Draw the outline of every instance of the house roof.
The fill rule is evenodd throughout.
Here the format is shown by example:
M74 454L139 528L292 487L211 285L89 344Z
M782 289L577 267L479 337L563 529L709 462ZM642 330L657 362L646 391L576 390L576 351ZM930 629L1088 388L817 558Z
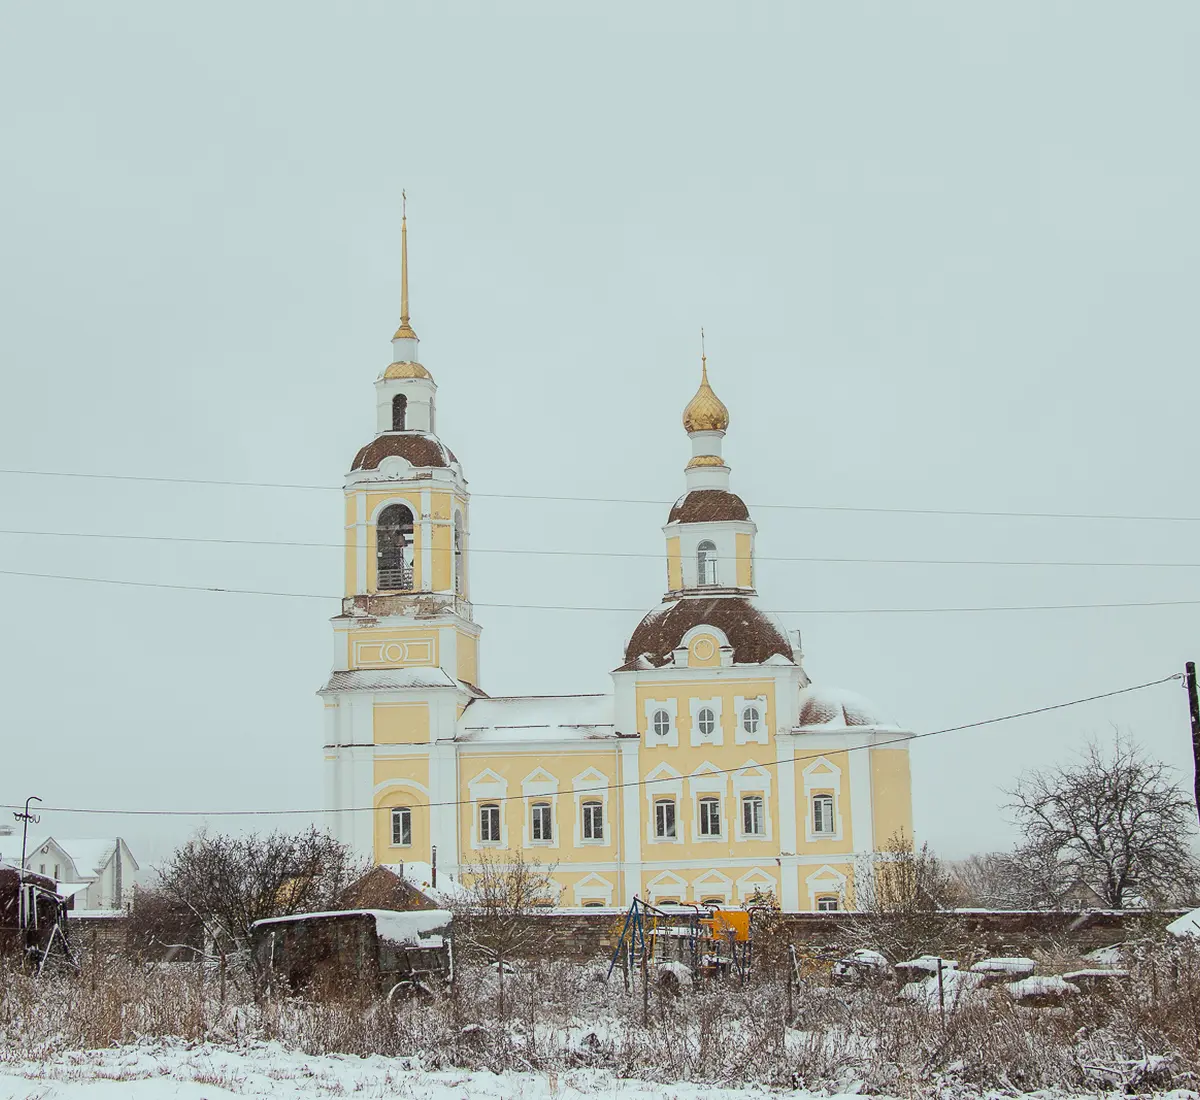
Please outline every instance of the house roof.
M823 729L859 727L889 729L901 729L897 724L872 703L856 693L841 689L811 684L800 691L798 728L818 727Z
M415 688L444 687L456 688L464 686L439 667L364 669L334 672L319 694L343 691L382 691Z
M458 741L567 740L588 740L615 736L613 696L608 695L490 697L472 701L458 720Z
M640 657L646 657L650 667L661 667L670 661L674 650L692 627L704 625L715 627L724 633L733 649L732 659L735 664L760 664L777 655L789 664L793 662L792 647L785 631L776 619L760 610L752 600L744 596L722 596L718 597L691 597L668 601L648 613L638 625L626 646L625 663L619 672L635 668Z

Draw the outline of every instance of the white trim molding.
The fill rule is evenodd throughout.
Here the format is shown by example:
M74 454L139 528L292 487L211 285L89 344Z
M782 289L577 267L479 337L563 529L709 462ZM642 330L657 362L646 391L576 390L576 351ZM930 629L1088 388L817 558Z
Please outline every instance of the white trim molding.
M573 888L575 906L583 906L590 902L601 901L604 906L613 906L614 886L611 881L598 873L592 872L587 875L576 883Z
M839 901L839 908L845 909L847 876L826 863L806 877L805 882L808 888L809 908L814 912L817 908L817 897L822 896L835 895Z
M593 767L589 767L572 779L575 808L574 821L574 844L576 848L607 845L612 841L614 824L610 815L609 789L615 781ZM586 798L590 801L600 801L603 827L603 837L598 840L594 839L586 840L582 837L583 802Z
M645 744L649 748L668 746L673 747L678 747L678 701L675 697L661 700L647 698L644 702L644 711L646 722ZM661 709L670 716L670 727L666 736L659 736L654 732L653 719L654 714Z
M745 766L733 773L733 784L734 796L737 807L734 837L739 841L769 841L773 839L774 831L771 810L771 776L768 768L757 764L752 758ZM742 810L742 797L761 793L763 801L763 825L764 831L760 834L748 834L744 832Z
M761 868L755 868L736 879L738 902L744 904L756 893L765 894L769 892L775 895L777 901L779 896L779 884L771 874Z
M728 774L706 760L700 764L688 778L688 784L691 804L692 838L695 843L726 842L730 834L727 810ZM720 828L719 833L711 835L702 834L700 827L700 801L702 796L717 797Z
M664 761L647 774L645 781L645 788L647 803L646 836L646 844L682 844L684 837L682 814L683 792L683 778L680 772ZM675 802L675 838L658 837L656 833L655 801L669 798Z
M712 698L689 698L689 708L691 720L690 740L691 746L713 745L721 747L724 743L722 723L722 701L720 695ZM704 736L699 732L697 717L702 709L710 709L713 713L715 722L713 731L710 736Z
M647 893L651 904L659 904L664 895L678 898L680 902L686 901L688 897L688 883L680 875L668 870L661 872L647 883Z
M843 818L841 802L841 769L821 755L803 770L804 788L805 837L808 842L827 841L841 841L843 837ZM816 833L813 828L813 797L817 794L831 794L833 799L834 829L832 833Z
M558 780L544 769L538 766L522 780L523 824L523 845L527 848L533 847L553 849L559 846ZM548 802L551 808L551 840L533 840L532 835L532 816L534 802Z
M705 898L720 895L723 899L723 905L728 906L732 898L734 884L732 879L727 875L715 869L710 869L694 879L692 884L695 900L699 902Z
M507 795L508 782L489 768L485 768L469 781L468 786L472 817L471 822L471 847L475 850L498 847L508 849L508 827L504 801ZM494 801L499 802L500 840L484 842L479 838L479 824L480 804Z
M735 718L734 742L739 745L750 743L768 744L769 719L767 701L767 696L764 694L753 697L735 696L734 702ZM759 725L757 733L751 734L745 730L743 724L745 713L751 707L756 707L759 713Z

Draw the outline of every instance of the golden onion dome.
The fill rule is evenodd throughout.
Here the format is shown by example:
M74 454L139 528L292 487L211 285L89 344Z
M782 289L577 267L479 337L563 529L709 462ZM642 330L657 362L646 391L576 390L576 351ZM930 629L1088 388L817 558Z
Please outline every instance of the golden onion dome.
M683 414L683 426L688 433L707 431L726 431L729 423L729 413L727 408L710 387L707 377L706 358L702 362L702 380L698 390L686 407Z
M432 379L431 375L425 367L419 363L403 361L392 363L384 370L383 379L409 379L413 378Z

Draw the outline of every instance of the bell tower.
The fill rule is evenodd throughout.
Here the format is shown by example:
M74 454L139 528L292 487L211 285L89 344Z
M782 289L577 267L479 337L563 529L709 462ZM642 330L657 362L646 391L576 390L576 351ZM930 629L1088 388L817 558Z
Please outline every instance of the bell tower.
M416 807L445 783L445 803L453 803L453 740L458 716L469 701L479 696L479 627L474 621L470 601L468 564L470 496L461 463L436 433L436 382L419 359L419 342L410 318L406 209L401 226L401 318L392 340L392 360L375 379L375 437L358 451L344 480L344 595L340 614L333 618L333 674L321 693L326 709L326 784L331 828L355 849L383 861L393 846L397 859L429 861L430 836L454 832L453 806L433 805L423 814ZM403 791L411 822L393 838L387 812L387 792ZM381 771L381 760L401 754L411 775L396 773L395 762Z

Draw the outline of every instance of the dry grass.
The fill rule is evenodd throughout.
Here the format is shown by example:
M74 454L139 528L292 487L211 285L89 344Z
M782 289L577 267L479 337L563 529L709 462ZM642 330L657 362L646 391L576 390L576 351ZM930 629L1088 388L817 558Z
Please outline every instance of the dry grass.
M654 1079L843 1088L859 1082L864 1091L903 1095L973 1093L985 1088L1026 1091L1046 1087L1092 1092L1101 1087L1195 1086L1200 1068L1200 954L1189 944L1144 942L1131 960L1135 980L1111 997L1080 997L1061 1009L1026 1010L1002 995L977 1000L948 1013L944 1027L936 1012L896 1000L894 988L836 989L812 980L793 991L793 1018L787 1019L787 991L780 974L760 974L749 984L702 984L674 995L654 989L644 1002L640 988L624 994L618 974L608 985L599 980L604 968L553 962L522 963L505 979L504 1018L500 1019L496 974L480 967L463 969L454 989L429 1001L409 1001L389 1007L367 997L315 1001L297 998L256 1002L245 974L230 973L222 1003L217 977L193 962L146 966L112 958L89 960L81 976L35 980L9 967L0 968L0 1060L40 1059L65 1051L132 1043L144 1039L235 1043L270 1038L312 1054L340 1053L412 1056L426 1068L567 1070L579 1066L604 1066L619 1074Z

